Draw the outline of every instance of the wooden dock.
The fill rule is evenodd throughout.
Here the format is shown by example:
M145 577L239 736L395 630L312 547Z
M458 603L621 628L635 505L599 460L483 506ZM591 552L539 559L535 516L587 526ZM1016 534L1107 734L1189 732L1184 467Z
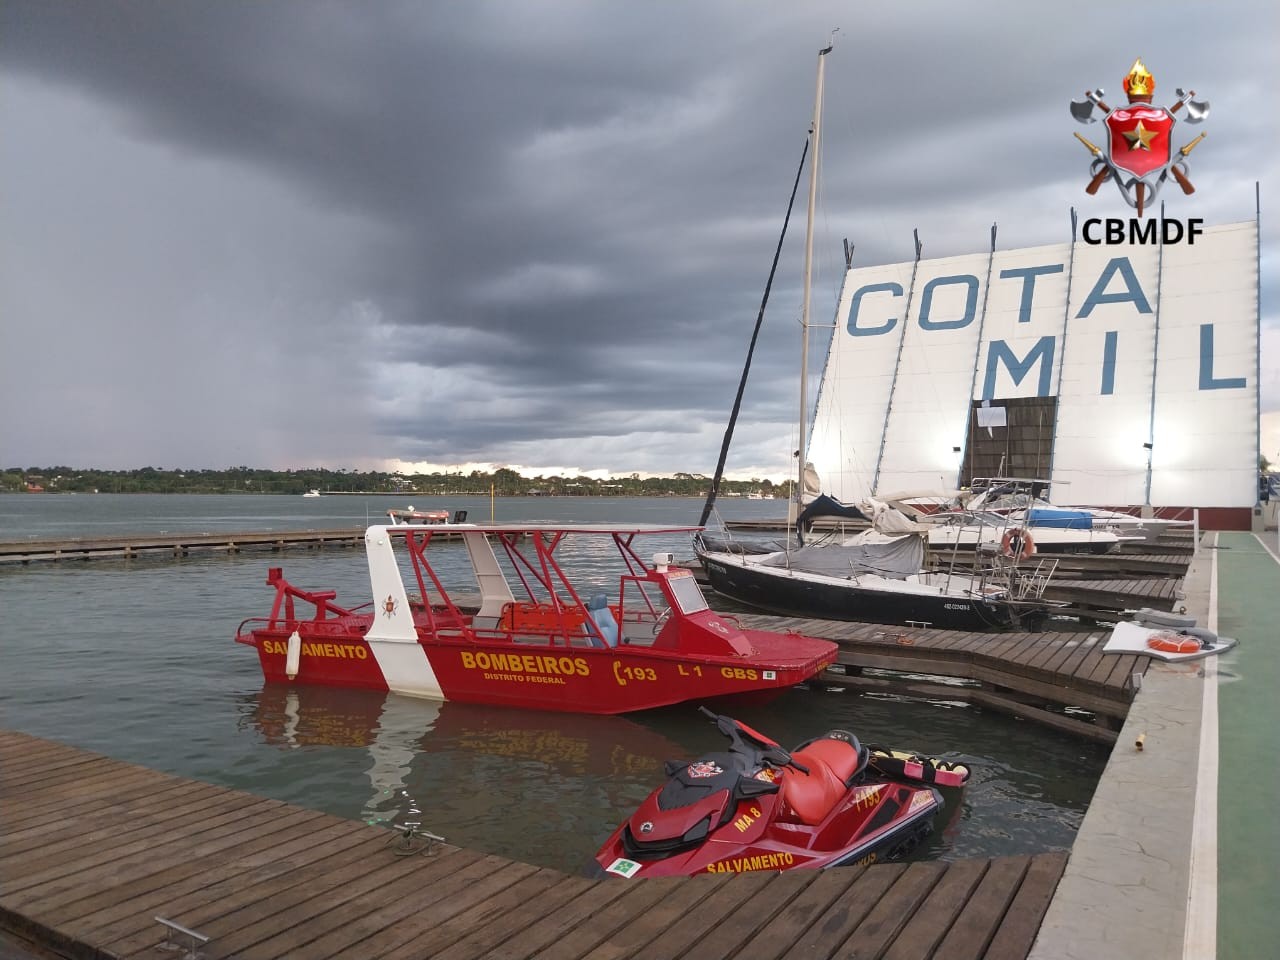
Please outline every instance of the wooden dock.
M823 675L820 682L930 699L963 701L1036 721L1050 727L1106 743L1114 743L1135 693L1134 676L1144 674L1153 658L1138 654L1102 654L1110 631L995 634L733 613L743 627L783 632L792 631L832 640L840 646L836 664Z
M1028 955L1066 862L1065 852L971 860L654 880L590 880L442 844L433 855L397 856L396 832L149 770L20 733L0 731L0 927L71 958L184 956L158 950L167 937L158 916L208 937L197 956L245 960L352 958L506 958L693 958L697 960L855 957L1020 960Z
M182 557L201 552L235 553L252 550L281 552L289 548L322 549L326 547L350 547L363 545L365 527L333 530L151 533L143 533L110 537L0 541L0 563L18 563L80 561L94 559L130 559L144 557Z

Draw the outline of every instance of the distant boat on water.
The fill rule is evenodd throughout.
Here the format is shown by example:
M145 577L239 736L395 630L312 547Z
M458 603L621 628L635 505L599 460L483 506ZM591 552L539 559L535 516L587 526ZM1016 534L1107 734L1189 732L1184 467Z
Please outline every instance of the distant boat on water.
M321 496L320 490L316 489L311 489L302 495L302 496L306 498L317 498Z

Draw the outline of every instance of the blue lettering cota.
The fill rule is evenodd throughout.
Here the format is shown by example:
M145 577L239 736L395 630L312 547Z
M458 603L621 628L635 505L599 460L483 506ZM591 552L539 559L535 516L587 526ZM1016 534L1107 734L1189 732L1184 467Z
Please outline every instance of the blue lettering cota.
M975 318L979 280L973 275L955 275L934 278L925 285L922 294L919 322L920 327L925 330L940 330L957 329L967 326ZM960 284L966 286L966 296L964 314L960 319L934 321L930 319L934 291L938 286Z
M1039 377L1036 396L1045 397L1049 395L1055 345L1055 337L1045 336L1037 341L1024 358L1019 359L1004 340L994 340L990 342L987 357L986 373L981 400L995 399L997 367L1002 363L1016 385L1020 384L1036 363L1040 363Z
M861 300L865 294L887 292L896 297L902 297L904 293L902 286L894 281L862 286L855 292L852 298L847 326L848 333L853 336L873 336L887 333L893 329L897 322L896 316L889 316L880 326L870 327L861 327L857 324Z
M1078 314L1079 318L1088 317L1095 307L1101 304L1132 302L1139 313L1153 313L1152 309L1137 279L1128 257L1118 257L1110 260L1102 272ZM1126 290L1111 293L1105 292L1113 276L1119 274L1125 284Z
M1019 310L1018 323L1027 323L1031 321L1031 313L1034 293L1035 279L1039 276L1061 273L1065 270L1063 264L1046 265L1020 268L1010 268L1001 271L999 275L1000 279L1022 278L1023 284Z
M1247 380L1243 377L1216 379L1214 375L1214 325L1210 323L1200 325L1200 347L1199 390L1229 389L1242 388L1246 386Z

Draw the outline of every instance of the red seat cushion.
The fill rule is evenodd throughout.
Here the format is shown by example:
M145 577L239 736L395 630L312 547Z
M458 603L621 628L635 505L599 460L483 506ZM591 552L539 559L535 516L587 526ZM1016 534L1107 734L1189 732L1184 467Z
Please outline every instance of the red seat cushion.
M847 791L842 782L836 778L827 764L819 759L812 759L804 765L811 771L807 775L789 767L783 776L780 794L785 806L799 823L814 825L821 823Z
M847 781L857 769L859 754L850 743L837 740L821 739L809 744L793 754L793 759L802 764L808 766L812 760L821 760L830 768L832 773L842 782Z

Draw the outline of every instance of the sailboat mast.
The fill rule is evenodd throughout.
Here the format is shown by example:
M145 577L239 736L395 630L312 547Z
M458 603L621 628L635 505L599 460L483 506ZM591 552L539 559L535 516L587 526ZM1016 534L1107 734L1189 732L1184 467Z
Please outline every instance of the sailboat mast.
M800 407L797 459L798 463L796 501L798 507L802 505L806 462L806 433L808 409L808 343L809 333L814 224L820 157L820 125L823 103L825 57L834 47L830 44L819 51L814 112L811 131L810 177L808 195L807 224L805 241L801 330Z

